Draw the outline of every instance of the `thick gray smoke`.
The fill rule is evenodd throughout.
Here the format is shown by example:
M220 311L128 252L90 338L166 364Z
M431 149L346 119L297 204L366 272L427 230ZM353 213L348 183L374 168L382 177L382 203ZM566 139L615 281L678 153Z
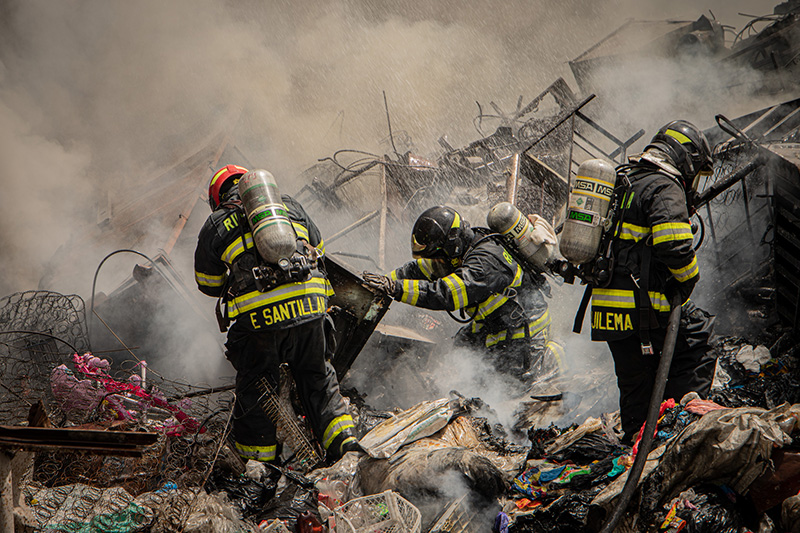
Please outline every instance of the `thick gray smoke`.
M69 266L82 273L47 289L78 293L88 300L91 277L100 258L113 250L83 238L85 228L97 223L99 209L194 151L215 134L233 127L233 142L252 163L272 170L285 192L296 192L303 184L292 181L305 167L343 147L383 153L388 130L381 92L386 91L394 130L407 132L420 154L431 153L442 134L456 147L476 138L471 121L478 102L496 101L503 109L513 109L520 94L530 100L560 75L572 82L566 63L630 18L680 17L693 21L707 7L726 23L739 26L745 22L736 12L770 13L771 1L656 2L568 0L496 2L337 2L226 2L211 0L141 1L137 2L8 0L0 2L0 135L0 197L1 295L38 287L47 262L59 246L75 247L86 263ZM176 249L171 256L191 287L192 283L190 250ZM650 114L640 126L630 112L619 125L653 128ZM100 283L100 290L113 290L118 277ZM163 243L168 228L153 228L163 234L150 240ZM669 86L670 76L658 81Z

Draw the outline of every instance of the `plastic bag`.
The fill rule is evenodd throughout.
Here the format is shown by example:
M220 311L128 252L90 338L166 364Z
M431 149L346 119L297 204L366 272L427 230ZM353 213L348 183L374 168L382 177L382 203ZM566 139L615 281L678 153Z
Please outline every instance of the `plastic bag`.
M210 477L205 487L206 491L210 493L221 491L225 492L230 502L240 510L244 518L248 518L258 513L275 494L277 486L277 481L265 476L259 481L245 475L223 475L217 474Z
M318 491L313 481L299 474L289 471L283 471L284 475L278 483L277 495L270 500L258 514L256 521L271 520L277 518L284 522L290 531L294 531L299 517L306 512L311 513L318 521L322 522L318 507Z

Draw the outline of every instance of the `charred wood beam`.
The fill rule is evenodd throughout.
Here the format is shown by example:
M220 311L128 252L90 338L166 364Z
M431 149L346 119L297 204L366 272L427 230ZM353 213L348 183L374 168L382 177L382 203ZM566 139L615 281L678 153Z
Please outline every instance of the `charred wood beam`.
M45 428L14 426L0 426L0 448L20 448L33 451L62 449L68 451L82 451L106 455L116 455L141 457L145 447L157 443L158 433L125 431L108 431L66 428Z
M171 234L163 248L166 254L169 255L181 234L197 202L201 198L206 198L207 190L206 192L207 185L205 179L198 179L201 183L196 194L191 195L184 208L179 214L177 223L175 225ZM226 135L210 163L211 168L217 168L216 167L229 142L229 135ZM199 168L193 171L197 173L198 178L203 178L206 172L206 168Z

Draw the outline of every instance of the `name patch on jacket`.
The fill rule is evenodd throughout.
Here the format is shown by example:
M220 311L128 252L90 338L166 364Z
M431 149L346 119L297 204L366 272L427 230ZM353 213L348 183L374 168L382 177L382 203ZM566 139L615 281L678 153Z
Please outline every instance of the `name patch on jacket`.
M622 313L610 311L593 311L592 330L619 331L633 331L633 325L630 313Z
M268 305L251 312L248 315L253 328L258 329L265 327L288 324L300 318L325 314L327 307L327 300L324 296L314 295L310 295L299 299Z

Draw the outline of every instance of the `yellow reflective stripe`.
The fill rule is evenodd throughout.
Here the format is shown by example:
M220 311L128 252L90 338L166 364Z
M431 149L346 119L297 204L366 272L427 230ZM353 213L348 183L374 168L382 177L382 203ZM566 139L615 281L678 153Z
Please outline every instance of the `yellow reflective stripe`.
M257 461L266 462L275 460L277 453L277 445L261 446L254 446L244 445L237 442L235 444L238 455L246 459L252 459Z
M468 305L468 301L465 284L461 278L455 273L442 278L449 288L453 299L454 309L460 309Z
M321 237L319 244L315 247L319 250L324 254L325 252L325 246L324 241Z
M509 298L504 295L505 291L502 293L496 293L486 300L478 305L477 312L475 316L475 320L482 320L490 315L508 301ZM522 282L523 271L518 264L515 275L511 283L508 287L511 288L520 286Z
M651 305L654 310L663 312L666 311L670 311L671 307L666 297L663 293L651 291L648 294L650 299Z
M665 134L676 139L682 144L687 144L693 142L689 138L680 132L670 129L665 130Z
M349 415L343 415L336 418L332 421L330 423L324 432L323 437L323 445L326 450L337 436L346 430L355 427L352 417Z
M419 280L414 280L402 279L402 293L400 299L403 303L406 303L412 305L416 305L419 297Z
M607 296L633 296L633 290L621 289L596 288L592 288L592 294Z
M478 311L475 315L475 320L482 320L491 314L508 301L508 298L501 294L493 294L490 298L479 304Z
M417 260L417 265L420 270L425 277L429 280L431 280L433 276L432 263L430 259L421 258Z
M237 297L228 302L229 317L232 318L256 308L275 303L287 301L313 295L329 297L333 294L333 290L327 279L317 276L307 281L290 283L276 288L264 293L256 290Z
M454 219L451 225L450 229L457 228L460 226L460 217L458 213L454 211Z
M505 340L507 336L507 329L502 331L495 334L490 334L486 336L485 342L485 346L488 347L494 346L496 344Z
M223 286L227 277L227 272L220 275L213 275L195 271L195 279L198 285L212 287L219 287Z
M635 192L631 190L627 200L627 204L625 206L626 210L628 208L630 208ZM625 204L625 201L623 197L623 204Z
M216 173L214 175L211 180L211 185L213 185L220 176L226 171L226 167L224 167L221 169Z
M653 244L658 244L663 242L681 240L693 240L693 235L691 231L691 226L687 223L673 222L654 225L652 229L653 235Z
M388 275L388 276L390 279L395 281L398 280L397 273L397 271L396 270L392 270Z
M551 318L549 314L549 310L545 310L543 314L530 322L527 329L523 326L510 330L511 338L514 339L524 338L527 334L529 328L531 338L546 330L551 325ZM509 330L504 330L497 333L487 335L485 342L485 347L490 347L503 341L509 336Z
M619 238L625 240L632 240L635 242L647 237L650 233L650 228L623 222Z
M551 322L551 318L549 314L549 309L546 309L542 316L531 322L530 326L531 332L531 336L542 331L549 326Z
M352 436L348 437L346 437L342 442L340 446L340 451L347 443L352 442L357 442L357 441L356 437Z
M610 289L594 288L592 291L592 296L591 300L592 306L618 308L635 308L636 306L634 291L630 290L616 289Z
M600 185L606 188L610 187L608 181L584 176L577 175L575 179L577 184L578 181L585 181ZM609 195L594 192L584 189L579 190L579 194L589 196L603 200L608 201L609 199ZM519 216L512 227L515 227L520 218Z
M221 257L222 261L231 264L244 250L244 248L241 237L238 237L226 248ZM248 249L254 247L252 233L248 232L245 235L245 241Z
M558 342L552 341L547 341L545 347L553 356L557 364L559 369L563 372L568 371L568 365L566 364L565 351L563 347Z
M530 336L532 337L540 333L550 326L551 322L551 318L547 309L543 315L529 324L530 332ZM526 336L526 329L523 325L523 327L513 329L512 332L511 338L514 339L522 338Z
M699 269L696 256L694 256L691 262L686 266L682 268L678 269L669 269L672 274L680 282L684 282L699 274Z
M296 234L297 238L303 239L309 242L309 234L307 228L301 224L294 221L292 221L292 225Z
M477 333L481 328L482 330L483 325L482 323L476 320L472 320L470 327L472 333ZM475 313L475 309L476 308L472 307L471 308L467 308L466 311L470 316L473 316L474 311Z
M633 290L607 289L603 289L595 288L592 292L592 298L591 302L593 306L601 307L622 308L636 308L636 302ZM648 294L653 308L657 311L667 311L671 308L665 294L659 292L649 291Z

